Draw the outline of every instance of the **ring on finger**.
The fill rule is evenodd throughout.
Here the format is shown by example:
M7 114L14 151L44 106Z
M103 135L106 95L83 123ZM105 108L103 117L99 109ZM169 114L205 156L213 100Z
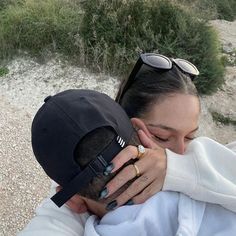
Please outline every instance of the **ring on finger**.
M136 164L133 164L134 168L135 168L136 176L134 177L138 177L141 176L140 170L139 169Z
M142 158L143 154L144 156L145 150L144 146L140 145L137 146L138 153L137 157L138 159Z

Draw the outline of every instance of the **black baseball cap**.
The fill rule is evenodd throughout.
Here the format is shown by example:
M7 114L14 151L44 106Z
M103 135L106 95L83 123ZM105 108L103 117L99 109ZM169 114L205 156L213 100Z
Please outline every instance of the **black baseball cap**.
M103 173L106 167L113 158L117 154L128 144L133 134L134 130L128 117L124 110L115 101L105 94L90 90L78 90L77 89L64 91L53 96L49 96L43 101L45 102L35 115L32 125L32 147L36 158L48 176L62 186L62 189L51 198L57 206L61 206L90 182L94 176ZM116 138L103 149L101 153L97 153L97 157L84 168L80 167L75 160L74 153L76 147L83 137L92 131L101 127L108 127L113 128Z

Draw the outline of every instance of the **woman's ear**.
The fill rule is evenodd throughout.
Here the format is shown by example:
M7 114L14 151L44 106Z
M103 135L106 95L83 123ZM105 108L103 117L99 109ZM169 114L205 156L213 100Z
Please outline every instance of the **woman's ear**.
M139 131L137 130L142 130L150 139L152 136L148 129L147 128L147 127L143 121L139 118L131 118L131 122L133 126L135 129L135 130Z

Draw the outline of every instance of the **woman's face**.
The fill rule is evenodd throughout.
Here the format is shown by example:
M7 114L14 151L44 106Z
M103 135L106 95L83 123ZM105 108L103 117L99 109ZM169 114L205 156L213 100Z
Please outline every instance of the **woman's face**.
M179 154L183 154L188 144L195 136L195 134L198 129L198 124L200 112L200 108L199 99L193 95L179 94L173 94L172 96L168 97L161 102L153 105L148 113L142 116L141 120L145 125L145 129L150 134L152 139L159 145L164 148L167 148L174 152Z

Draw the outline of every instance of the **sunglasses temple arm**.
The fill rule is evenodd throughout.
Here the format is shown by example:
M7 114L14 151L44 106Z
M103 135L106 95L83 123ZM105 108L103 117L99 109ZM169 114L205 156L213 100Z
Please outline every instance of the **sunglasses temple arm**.
M131 84L135 79L136 76L140 69L143 64L143 61L141 57L139 57L139 58L135 64L135 65L129 76L128 81L130 81Z
M123 96L125 93L129 88L135 80L135 78L140 69L143 64L143 61L141 57L139 57L139 58L135 64L135 65L132 70L127 80L121 87L121 88L118 93L116 100L116 102L120 103L121 99L122 101Z

